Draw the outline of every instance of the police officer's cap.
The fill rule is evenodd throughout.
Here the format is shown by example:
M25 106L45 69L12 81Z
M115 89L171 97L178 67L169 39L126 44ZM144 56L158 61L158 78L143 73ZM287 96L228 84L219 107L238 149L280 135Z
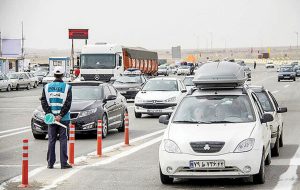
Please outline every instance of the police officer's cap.
M55 76L56 75L63 75L63 71L62 67L58 66L56 67L55 67L53 72Z

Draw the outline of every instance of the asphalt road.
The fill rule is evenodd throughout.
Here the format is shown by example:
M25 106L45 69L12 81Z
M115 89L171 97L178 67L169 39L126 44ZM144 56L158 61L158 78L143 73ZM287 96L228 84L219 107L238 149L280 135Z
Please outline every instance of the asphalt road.
M65 170L55 169L50 171L45 169L46 163L47 140L34 140L29 127L31 115L33 111L40 103L38 99L41 93L41 88L21 91L5 92L0 92L0 183L8 181L6 188L10 189L14 189L19 182L15 182L10 179L21 174L21 162L22 138L29 138L29 150L30 157L29 162L31 174L30 181L32 189L38 189L42 187L58 189L159 189L218 189L223 188L246 189L300 189L300 181L298 176L300 161L299 137L300 131L299 125L300 119L300 78L295 82L277 82L277 74L275 69L266 70L264 67L259 65L256 70L252 72L252 84L263 85L272 92L277 99L280 105L288 107L288 113L284 114L284 146L280 151L280 156L272 159L272 164L266 168L266 183L263 185L252 185L250 181L244 180L223 179L217 180L176 180L175 184L168 186L162 185L159 178L158 161L158 148L163 130L166 126L159 124L157 117L144 117L140 119L134 118L132 103L128 103L129 108L130 130L130 139L142 137L131 142L131 147L118 146L120 147L113 150L111 146L123 142L124 134L116 131L110 131L109 135L103 142L105 150L103 158L98 158L92 155L86 156L90 153L94 152L96 147L96 141L95 137L87 136L76 137L75 152L75 157L79 157L75 167L70 170ZM57 146L57 160L59 157L59 146ZM5 187L3 183L0 187Z

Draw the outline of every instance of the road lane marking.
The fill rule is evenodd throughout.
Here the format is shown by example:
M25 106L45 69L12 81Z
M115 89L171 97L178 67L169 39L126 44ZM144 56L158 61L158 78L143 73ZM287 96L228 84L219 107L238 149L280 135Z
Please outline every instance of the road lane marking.
M276 90L271 92L273 93L272 94L278 93L280 91Z
M25 129L29 129L30 127L31 126L28 126L24 127L18 128L6 130L4 131L0 131L0 134L7 133L11 132Z
M290 160L289 162L289 166L287 170L287 171L280 175L279 180L277 184L274 189L277 190L285 189L286 190L292 190L293 188L294 183L297 181L298 177L297 173L298 167L300 165L296 165L299 158L296 157L300 154L300 147L298 147L298 148L294 155Z
M23 133L31 131L31 129L27 129L25 130L13 133L11 133L4 135L0 136L0 139L11 136Z
M132 143L149 138L156 135L163 133L166 130L165 129L157 131L138 137L131 140L129 141ZM0 184L0 190L4 190L6 185L9 183L18 182L22 181L21 180L21 175L19 175L17 176L12 178ZM34 176L47 169L46 165L41 167L37 168L30 171L29 174L29 178ZM103 153L106 153L111 151L115 149L124 145L124 142L123 142L105 148L103 149ZM87 160L87 156L82 156L75 158L75 163L77 163L85 160L86 158ZM95 155L96 153L96 151L95 151L88 154L86 155ZM58 163L53 166L57 167L60 167L60 163Z
M54 188L58 187L56 186L58 185L66 180L78 172L84 169L97 166L109 164L121 158L127 157L128 156L147 147L159 142L162 138L162 136L161 136L154 139L153 139L126 151L120 153L116 155L100 161L90 165L86 165L81 167L76 167L71 170L69 170L69 172L63 175L52 182L51 184L44 187L40 190L46 190Z
M287 85L285 85L284 88L286 88L290 86L289 84Z

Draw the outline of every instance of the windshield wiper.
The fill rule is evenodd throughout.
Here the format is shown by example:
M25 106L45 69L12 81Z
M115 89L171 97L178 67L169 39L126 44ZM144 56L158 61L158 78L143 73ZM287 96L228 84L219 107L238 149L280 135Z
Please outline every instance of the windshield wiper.
M237 122L227 121L209 121L212 123L235 123Z

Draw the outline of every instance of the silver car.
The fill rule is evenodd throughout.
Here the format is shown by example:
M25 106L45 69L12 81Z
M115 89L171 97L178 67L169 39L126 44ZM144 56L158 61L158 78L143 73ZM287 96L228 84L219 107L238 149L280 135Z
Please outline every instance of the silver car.
M17 73L9 73L8 76L12 83L12 89L14 89L18 90L22 88L26 88L26 89L30 90L31 84L32 83L30 78L28 74L23 72L24 73L20 73L16 72Z
M31 80L31 85L33 88L37 88L37 87L39 84L39 78L37 76L36 77L34 73L28 73L29 76Z
M4 74L2 73L0 73L0 91L4 89L4 90L9 91L11 90L12 84L8 77Z

